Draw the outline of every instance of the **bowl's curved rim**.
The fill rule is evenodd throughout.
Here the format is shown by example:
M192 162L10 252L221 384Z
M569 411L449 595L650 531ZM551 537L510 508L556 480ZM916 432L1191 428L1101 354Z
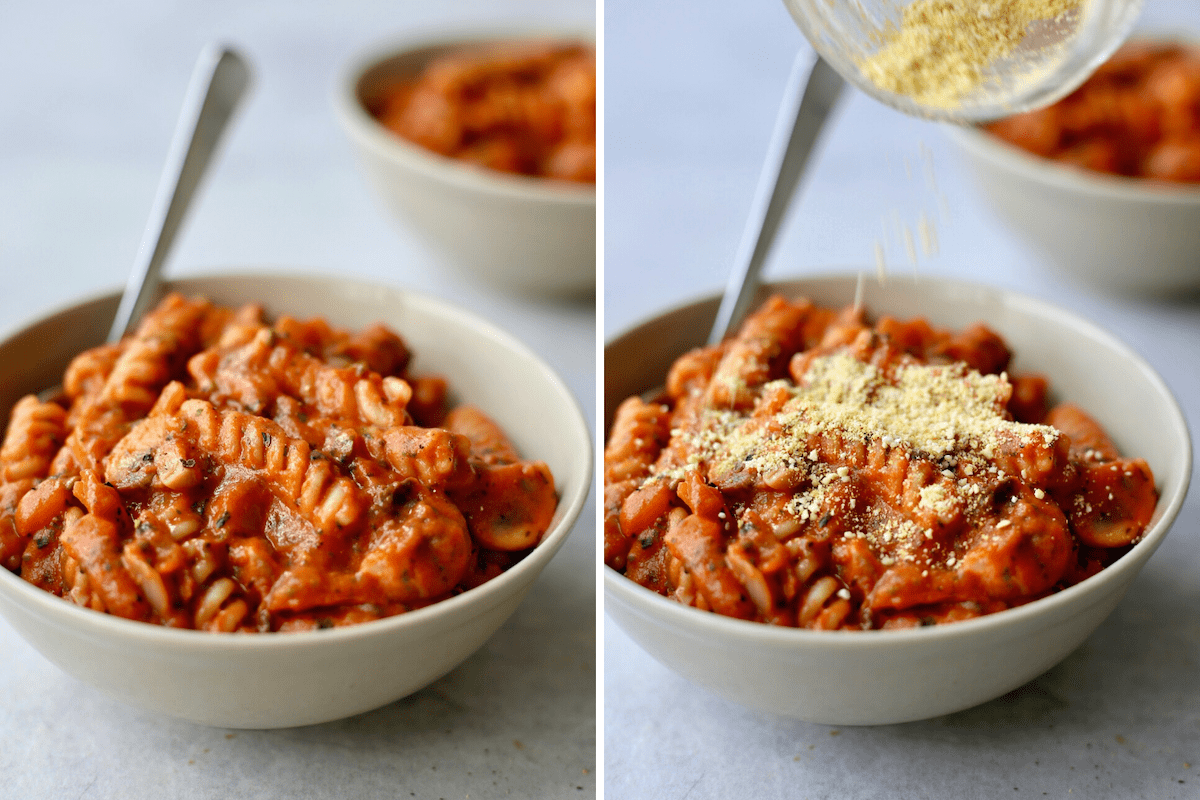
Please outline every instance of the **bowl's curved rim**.
M256 272L240 270L208 272L166 279L164 289L202 285L214 281L246 281L277 280L290 283L326 284L331 281L372 291L383 290L400 294L476 330L479 334L497 342L534 364L569 408L574 422L572 429L580 449L578 463L581 479L571 492L560 496L559 505L566 504L560 521L525 558L501 574L479 586L419 609L351 626L276 634L216 634L205 631L171 628L120 618L76 605L31 584L6 569L0 569L0 591L17 604L29 606L41 617L55 619L76 629L91 628L95 634L145 640L185 651L220 652L253 652L303 649L325 643L343 643L433 625L441 618L470 614L473 607L486 608L527 582L532 582L561 548L577 522L591 489L594 456L589 426L577 400L557 373L521 341L476 314L430 295L380 283L317 272ZM41 313L0 332L0 341L5 341L57 315L90 303L117 300L120 290L99 291Z
M336 113L345 130L378 155L430 178L446 182L467 190L533 201L581 206L594 206L596 201L596 185L501 172L470 164L427 150L391 132L368 112L358 97L358 84L368 72L390 61L418 51L520 39L545 38L595 40L595 31L572 27L531 26L527 27L498 26L419 32L383 40L362 49L348 61L339 74L333 92L333 101Z
M1032 621L1034 617L1067 612L1068 607L1106 593L1112 584L1131 580L1162 542L1182 507L1188 493L1192 467L1192 445L1187 420L1175 396L1160 375L1137 352L1111 334L1073 312L1046 301L1006 289L956 279L891 276L887 280L930 284L945 292L987 294L1010 308L1051 318L1092 337L1131 361L1171 409L1170 427L1182 445L1173 482L1161 488L1157 519L1128 553L1098 573L1073 586L1021 606L949 624L895 630L845 631L821 631L779 627L732 618L682 605L634 582L606 565L602 565L605 594L614 594L633 607L661 617L685 630L782 647L813 647L856 650L871 649L891 643L910 645L935 640L946 641ZM821 273L791 277L781 276L763 283L763 288L788 287L795 289L812 282L831 287L854 287L858 274ZM606 341L606 348L655 319L707 303L715 305L720 295L708 293L681 302L626 327Z

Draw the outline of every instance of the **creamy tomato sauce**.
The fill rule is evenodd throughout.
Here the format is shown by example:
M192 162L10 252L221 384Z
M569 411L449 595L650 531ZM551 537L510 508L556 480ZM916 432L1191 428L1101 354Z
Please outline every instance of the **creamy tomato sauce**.
M885 317L871 324L859 308L836 311L775 297L748 319L734 339L683 355L670 370L662 397L649 401L632 396L617 409L605 454L605 562L628 577L682 603L725 615L786 626L831 629L891 628L955 621L1020 605L1083 580L1115 559L1140 538L1158 501L1151 472L1143 460L1122 458L1099 425L1077 406L1047 404L1048 383L1041 376L1007 374L1010 352L1000 337L980 324L959 332L936 330L920 319L905 322Z
M85 351L68 366L58 398L25 397L14 406L0 453L0 563L31 583L84 607L154 624L219 631L299 630L357 623L421 608L480 584L509 568L538 544L558 504L553 478L544 462L522 460L503 432L483 411L470 406L448 408L446 380L409 372L410 351L401 337L380 324L353 333L333 328L321 319L265 321L261 307L223 308L202 299L170 295L126 340Z

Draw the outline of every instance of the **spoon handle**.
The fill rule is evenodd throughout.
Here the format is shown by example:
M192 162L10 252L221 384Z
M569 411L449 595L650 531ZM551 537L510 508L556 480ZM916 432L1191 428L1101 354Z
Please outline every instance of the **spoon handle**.
M819 56L814 59L806 49L795 60L732 272L709 337L709 344L718 344L746 315L759 286L758 277L782 220L799 183L812 150L829 114L839 98L844 82L840 75Z
M232 49L213 44L202 52L193 73L152 209L136 258L108 337L110 343L119 341L156 298L162 268L193 196L203 177L229 120L249 85L250 71L246 61Z

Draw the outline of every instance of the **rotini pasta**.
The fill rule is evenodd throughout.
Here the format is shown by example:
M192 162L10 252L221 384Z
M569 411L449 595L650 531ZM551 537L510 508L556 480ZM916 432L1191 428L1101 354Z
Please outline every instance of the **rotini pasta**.
M545 463L524 461L497 424L471 405L448 409L445 379L408 373L411 354L401 337L380 324L349 334L319 319L266 321L261 307L226 308L173 294L164 300L129 338L82 353L66 368L61 395L46 402L30 395L14 405L0 450L0 562L33 584L84 607L148 623L225 632L300 630L359 623L428 605L490 580L517 562L542 540L558 503L553 478Z
M616 410L605 452L604 559L608 565L648 588L698 609L778 625L822 629L894 628L957 621L1022 604L1081 581L1117 558L1141 537L1158 501L1152 474L1142 459L1124 459L1100 426L1077 406L1049 406L1047 381L1039 375L1007 375L1010 353L1002 338L981 324L957 332L935 329L922 319L869 322L860 307L837 311L775 296L746 320L738 334L720 345L691 351L676 362L658 399L628 398Z

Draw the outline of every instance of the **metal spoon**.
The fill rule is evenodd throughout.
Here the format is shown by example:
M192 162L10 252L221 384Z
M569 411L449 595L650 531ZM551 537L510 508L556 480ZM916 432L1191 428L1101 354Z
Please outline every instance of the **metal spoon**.
M221 45L210 45L201 53L193 73L152 209L137 256L108 336L108 343L118 342L141 317L156 298L161 281L162 266L171 248L192 199L205 173L229 120L250 83L250 71L247 63L236 51Z
M735 262L708 340L708 344L717 344L743 320L759 287L759 274L776 236L779 226L800 182L813 147L844 86L843 78L819 56L815 57L803 50L795 60Z

